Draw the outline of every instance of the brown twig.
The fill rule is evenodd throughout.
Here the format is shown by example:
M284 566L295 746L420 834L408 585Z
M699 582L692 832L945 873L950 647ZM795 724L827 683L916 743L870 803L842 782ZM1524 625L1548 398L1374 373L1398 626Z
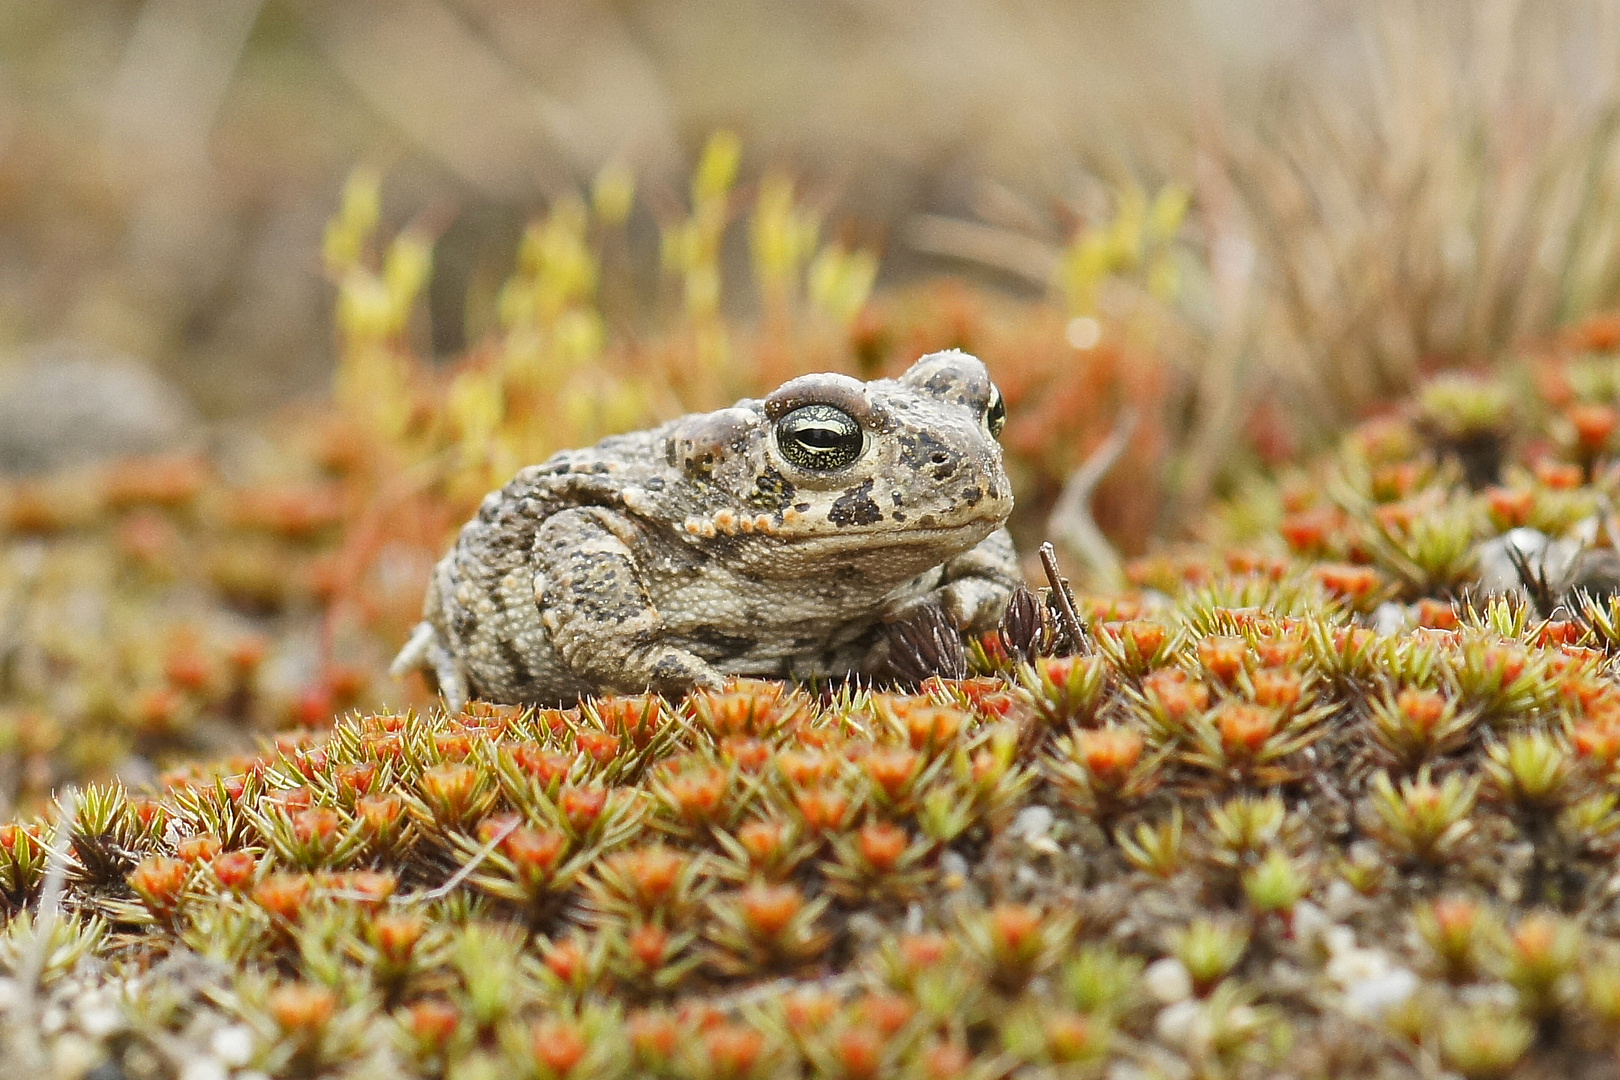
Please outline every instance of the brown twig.
M1083 649L1085 641L1084 632L1069 597L1068 588L1059 571L1054 546L1049 542L1044 542L1039 549L1039 556L1057 602L1066 628L1074 642L1077 650Z

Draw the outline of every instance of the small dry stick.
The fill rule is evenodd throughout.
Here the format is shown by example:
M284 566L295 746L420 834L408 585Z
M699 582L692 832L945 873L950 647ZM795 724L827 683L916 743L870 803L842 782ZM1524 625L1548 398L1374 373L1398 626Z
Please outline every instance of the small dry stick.
M1053 544L1045 541L1039 549L1039 555L1053 592L1056 597L1066 628L1074 641L1077 650L1084 648L1083 630L1069 598L1068 590L1059 571Z

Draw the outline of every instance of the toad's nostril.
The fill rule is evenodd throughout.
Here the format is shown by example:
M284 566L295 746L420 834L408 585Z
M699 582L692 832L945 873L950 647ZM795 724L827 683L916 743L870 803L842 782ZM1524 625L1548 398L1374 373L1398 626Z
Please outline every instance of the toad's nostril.
M949 455L944 452L936 452L931 455L930 462L936 465L944 465L949 459Z

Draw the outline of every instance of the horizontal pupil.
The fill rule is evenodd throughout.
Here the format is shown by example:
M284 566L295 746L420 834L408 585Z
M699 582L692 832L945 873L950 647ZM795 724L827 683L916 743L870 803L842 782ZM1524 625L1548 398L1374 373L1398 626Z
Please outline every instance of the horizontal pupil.
M799 440L807 445L824 448L831 448L848 438L849 434L838 428L824 427L801 428L796 434Z

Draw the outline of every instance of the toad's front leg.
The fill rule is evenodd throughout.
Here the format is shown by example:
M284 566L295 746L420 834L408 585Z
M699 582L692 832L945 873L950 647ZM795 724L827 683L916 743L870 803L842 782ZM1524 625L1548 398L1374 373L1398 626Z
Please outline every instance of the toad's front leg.
M450 712L459 712L468 702L470 693L467 675L460 661L446 644L431 622L424 620L416 626L411 637L391 664L390 673L394 678L402 678L409 672L424 668L433 672Z
M946 561L937 570L938 577L932 587L920 595L912 595L884 612L885 621L893 622L905 618L920 605L938 605L951 625L962 631L976 633L995 627L1003 615L1010 596L1022 579L1012 539L1006 528L997 530L973 548Z
M542 620L556 652L575 677L600 693L633 693L648 690L676 696L696 688L719 688L724 678L701 657L667 643L665 626L645 586L628 541L635 527L620 516L600 508L581 508L550 515L537 531L533 551L535 562L534 592Z
M964 631L981 632L995 627L1003 616L1011 593L1023 581L1011 534L1002 527L974 547L944 564L942 581L934 596L954 626Z

